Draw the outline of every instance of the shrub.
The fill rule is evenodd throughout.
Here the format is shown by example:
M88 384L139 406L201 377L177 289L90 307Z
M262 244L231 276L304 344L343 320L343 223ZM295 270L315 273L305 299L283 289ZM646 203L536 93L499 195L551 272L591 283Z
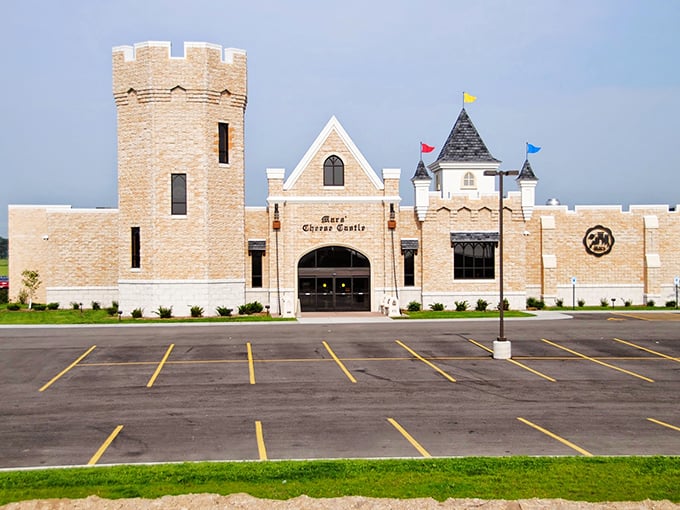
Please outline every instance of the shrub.
M17 299L20 304L27 304L29 295L27 290L26 289L22 289L18 292L17 297Z
M239 306L239 315L249 315L262 312L263 308L262 304L256 301Z
M216 312L217 312L219 316L231 316L233 309L222 306L220 306L216 308Z
M0 289L0 304L8 303L8 289Z
M109 306L111 307L107 307L106 310L108 316L114 316L116 315L118 311L117 307Z
M80 304L77 302L71 302L70 304L73 310L79 310L80 308Z
M676 302L675 300L670 300L665 303L665 306L669 308L675 308L677 303Z
M460 312L465 311L468 309L468 302L465 300L461 301L455 301L454 303L456 311Z
M526 304L527 308L534 308L539 310L544 309L545 305L544 301L533 297L529 297L528 299L527 297Z
M171 307L167 307L159 306L157 310L153 312L159 316L159 318L163 319L167 319L172 318L172 305Z
M577 303L579 307L584 307L585 305L585 300L581 299L579 299Z
M488 302L485 300L480 298L480 299L477 300L476 309L476 311L486 311L488 306Z
M52 302L47 304L47 308L50 310L55 310L59 309L59 303L57 302Z
M32 303L31 308L34 310L38 311L42 311L46 310L47 306L46 304L38 303Z
M143 309L141 308L135 308L131 313L132 318L136 319L138 318L142 318L143 316Z
M564 302L563 299L559 298L558 297L555 301L556 306L560 308L564 306Z
M407 310L410 312L417 312L421 310L421 305L419 302L415 301L411 301L408 305Z
M647 301L646 306L651 308L655 306L655 301L650 299L650 300Z
M624 306L627 307L633 306L632 305L632 300L628 299L627 298L624 302Z
M204 309L197 305L195 305L190 308L191 317L202 317L203 315Z
M441 303L433 303L429 305L429 306L432 311L443 311L445 308L443 304Z
M509 300L508 302L507 298L504 298L503 303L503 310L506 311L510 309L509 304ZM499 310L501 309L501 306L500 302L499 302L496 308Z
M92 301L91 304L91 309L94 310L100 310L101 308L101 307L100 303L96 301Z
M601 298L600 301L600 306L604 308L608 307L609 305L609 300L606 298Z
M21 304L19 303L8 303L7 305L7 309L11 311L16 311L20 309L21 308Z

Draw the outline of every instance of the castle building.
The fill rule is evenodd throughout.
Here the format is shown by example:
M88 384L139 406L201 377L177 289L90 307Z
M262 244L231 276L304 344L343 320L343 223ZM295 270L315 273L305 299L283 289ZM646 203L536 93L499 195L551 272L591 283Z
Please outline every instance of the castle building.
M62 304L117 301L125 315L140 307L147 316L160 307L173 307L174 315L188 315L191 306L203 306L206 315L215 315L217 306L233 308L255 300L269 307L272 313L289 316L310 311L377 311L386 297L396 298L402 307L415 300L426 308L436 302L455 309L455 302L484 300L495 307L499 298L499 195L494 175L501 163L490 153L465 109L461 111L436 160L426 168L421 159L413 172L414 206L403 206L399 190L401 169L383 168L378 175L337 119L332 116L291 173L282 168L267 168L268 197L263 207L245 206L244 118L247 99L246 52L205 43L185 43L183 57L172 57L168 42L147 42L113 48L113 94L117 108L118 138L118 209L79 209L57 205L9 205L9 253L11 298L16 298L23 269L39 271L42 283L35 300ZM572 304L572 298L599 305L601 299L640 302L673 300L680 267L680 212L665 205L617 206L583 206L539 205L535 203L536 176L527 158L511 191L503 198L504 292L512 308L524 308L528 297Z

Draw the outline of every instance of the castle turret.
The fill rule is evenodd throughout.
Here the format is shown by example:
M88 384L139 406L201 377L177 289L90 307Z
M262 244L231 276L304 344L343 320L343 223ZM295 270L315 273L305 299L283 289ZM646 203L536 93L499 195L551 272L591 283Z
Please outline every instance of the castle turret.
M127 312L140 305L174 306L176 315L188 314L188 306L199 305L211 311L217 306L234 306L243 302L245 288L243 279L245 234L244 121L247 93L246 56L244 51L206 43L185 43L183 57L171 56L170 42L144 42L133 46L113 47L113 90L118 116L118 175L120 220L119 249L120 306Z
M426 169L422 159L421 159L418 164L414 175L411 180L414 187L415 200L414 200L417 217L420 222L425 220L429 206L429 190L432 179Z
M535 190L538 180L534 173L527 158L525 161L519 174L516 180L519 184L521 197L521 206L524 220L526 221L530 220L532 215L535 204Z
M441 198L450 198L455 195L465 195L474 198L486 193L493 193L495 184L494 177L484 176L484 170L497 170L501 162L492 156L480 136L464 108L459 115L457 120L436 161L427 166L434 175L435 181L435 191L439 191Z

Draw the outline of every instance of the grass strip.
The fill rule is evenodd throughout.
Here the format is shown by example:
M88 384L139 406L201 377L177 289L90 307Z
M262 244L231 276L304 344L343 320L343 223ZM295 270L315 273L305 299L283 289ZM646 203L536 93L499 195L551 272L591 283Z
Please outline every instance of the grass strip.
M483 318L499 318L499 311L451 311L447 310L439 311L434 311L422 310L424 311L411 312L407 312L400 317L395 317L395 319L460 319ZM514 310L504 311L504 317L532 317L534 314Z
M659 500L680 501L680 457L536 457L460 458L409 460L350 460L196 463L77 468L0 472L0 504L31 499L64 498L82 498L92 495L110 499L139 497L147 498L194 493L211 493L220 494L247 493L258 498L289 499L303 494L316 498L358 496L401 499L431 497L439 501L454 498L506 499L555 498L588 502Z

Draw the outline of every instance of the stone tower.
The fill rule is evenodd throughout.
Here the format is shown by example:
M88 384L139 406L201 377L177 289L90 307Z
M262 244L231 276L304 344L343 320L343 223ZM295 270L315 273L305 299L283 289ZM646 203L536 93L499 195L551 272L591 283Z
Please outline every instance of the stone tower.
M149 316L159 306L172 307L175 315L189 315L189 306L202 306L206 315L214 314L216 306L234 307L244 303L245 230L244 117L247 98L246 55L244 51L205 43L185 43L183 57L171 56L170 42L146 42L113 48L113 93L117 108L118 139L119 235L119 300L121 309L127 314L137 307L146 307L144 313Z

